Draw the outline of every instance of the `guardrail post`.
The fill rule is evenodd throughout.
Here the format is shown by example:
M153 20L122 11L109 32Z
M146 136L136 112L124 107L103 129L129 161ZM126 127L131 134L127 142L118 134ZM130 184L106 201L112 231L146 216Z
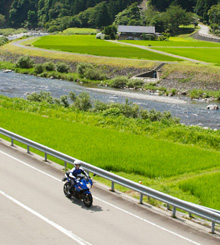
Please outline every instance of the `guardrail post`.
M138 203L143 204L143 195L144 194L140 193L140 202Z
M211 233L214 234L215 232L215 223L216 222L212 221Z
M47 153L45 153L45 162L47 162Z
M170 210L170 206L171 205L167 204L167 210Z
M110 191L114 192L115 191L114 188L114 182L112 180L111 187Z
M14 146L14 141L12 137L11 140L11 146Z
M176 216L176 207L173 207L172 216L174 219Z
M193 217L191 213L189 211L189 217L192 218Z
M27 152L29 155L30 152L28 144L27 147Z

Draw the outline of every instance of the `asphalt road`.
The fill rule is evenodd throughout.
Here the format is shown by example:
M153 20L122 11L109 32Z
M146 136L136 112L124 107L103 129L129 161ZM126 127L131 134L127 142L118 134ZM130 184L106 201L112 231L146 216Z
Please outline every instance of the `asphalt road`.
M82 202L75 200L70 200L65 197L62 190L63 185L61 181L63 174L60 168L55 168L49 163L46 164L42 161L22 152L16 148L8 146L0 142L0 244L8 245L13 244L86 244L104 245L113 244L140 244L164 244L162 245L173 244L183 245L192 244L207 244L209 245L220 244L220 240L217 237L193 228L183 223L179 220L174 220L133 202L122 198L119 194L110 192L100 187L96 187L92 189L94 200L92 208L85 208Z

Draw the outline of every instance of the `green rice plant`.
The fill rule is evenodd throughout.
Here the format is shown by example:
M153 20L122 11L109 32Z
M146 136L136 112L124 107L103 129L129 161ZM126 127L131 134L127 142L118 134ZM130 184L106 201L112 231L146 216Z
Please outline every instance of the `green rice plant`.
M198 39L188 38L174 37L170 37L168 41L167 40L163 41L154 41L144 40L146 41L138 40L131 40L119 41L122 42L129 43L137 45L145 46L149 47L149 46L154 48L157 47L178 47L195 47L220 47L220 44L218 43L209 42L197 40Z
M185 192L189 192L194 196L198 197L200 201L200 204L208 207L220 210L220 197L219 193L220 185L220 172L218 171L219 172L206 174L205 175L183 181L179 183L179 187Z
M192 146L186 146L162 140L158 140L148 137L126 133L116 131L92 126L81 123L83 119L83 114L81 114L80 122L76 122L49 118L51 111L46 106L42 115L35 115L28 112L32 105L24 108L27 112L1 108L0 126L4 128L60 151L105 169L113 171L120 171L128 173L140 174L151 178L176 176L184 173L188 173L200 170L204 170L220 166L219 160L220 152L200 149ZM59 113L58 105L53 105L56 109L52 113ZM30 126L24 128L24 123Z
M154 48L157 50L164 51L164 52L173 54L201 61L212 63L220 63L220 45L217 49L217 47L209 48Z
M134 47L129 47L125 45L118 43L114 43L103 40L97 39L91 35L77 35L73 36L57 35L51 36L45 36L37 40L36 42L32 43L34 46L46 49L50 49L54 50L85 54L89 54L98 56L115 57L130 58L150 60L159 60L174 61L181 60L172 57L159 54L151 52L146 50L142 50Z

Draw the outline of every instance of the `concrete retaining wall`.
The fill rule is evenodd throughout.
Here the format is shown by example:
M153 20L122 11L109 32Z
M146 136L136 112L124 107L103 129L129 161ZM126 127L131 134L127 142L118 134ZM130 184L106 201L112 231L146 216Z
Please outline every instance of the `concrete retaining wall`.
M196 33L192 35L193 38L204 41L219 42L220 44L220 38L215 37L211 37L210 35L199 34L197 31Z

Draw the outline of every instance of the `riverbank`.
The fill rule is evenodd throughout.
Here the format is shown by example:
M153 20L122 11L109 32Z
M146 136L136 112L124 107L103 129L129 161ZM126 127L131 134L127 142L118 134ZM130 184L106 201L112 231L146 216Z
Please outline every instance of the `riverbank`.
M145 83L140 80L128 80L125 75L129 75L131 77L138 73L146 71L146 69L128 68L123 68L100 66L93 65L93 69L103 73L106 77L108 76L113 78L119 76L124 75L124 81L119 77L119 81L103 80L91 80L77 73L77 65L82 63L73 63L65 62L70 68L70 72L66 73L62 73L55 71L45 71L39 74L40 73L35 72L34 68L28 69L16 67L15 62L18 60L19 56L16 55L12 56L1 56L1 59L6 61L0 61L0 69L7 69L13 70L18 73L25 74L54 79L60 79L77 82L81 84L87 84L104 87L110 87L122 89L138 90L145 92L153 94L150 99L158 101L163 101L167 103L184 103L184 101L180 101L175 99L171 99L170 96L179 95L189 96L192 99L202 99L206 102L212 102L210 101L220 100L220 91L219 93L220 85L220 71L218 67L206 67L199 65L182 65L180 70L180 64L165 64L159 72L161 78L158 82L152 83ZM32 59L35 64L42 64L46 62L51 62L55 65L59 61L42 58ZM201 69L206 74L201 77ZM166 99L166 97L160 98L161 95L168 96ZM197 75L198 79L195 78Z

